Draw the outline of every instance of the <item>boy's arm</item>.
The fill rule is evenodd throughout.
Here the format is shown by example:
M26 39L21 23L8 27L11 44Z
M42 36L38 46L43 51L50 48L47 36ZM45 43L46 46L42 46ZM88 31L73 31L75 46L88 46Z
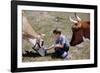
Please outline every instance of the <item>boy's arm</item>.
M57 45L53 45L48 48L48 50L54 48L63 48L65 46L62 44L63 45L59 44L55 44Z
M54 46L56 45L53 45L49 47L48 50L56 47Z
M64 46L64 44L57 44L56 43L55 48L63 48Z

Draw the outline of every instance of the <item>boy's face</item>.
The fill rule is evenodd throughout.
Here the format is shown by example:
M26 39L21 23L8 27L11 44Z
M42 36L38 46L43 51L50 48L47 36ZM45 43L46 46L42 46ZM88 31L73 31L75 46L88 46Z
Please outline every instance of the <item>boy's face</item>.
M53 34L55 39L59 38L60 34L54 34L56 33Z

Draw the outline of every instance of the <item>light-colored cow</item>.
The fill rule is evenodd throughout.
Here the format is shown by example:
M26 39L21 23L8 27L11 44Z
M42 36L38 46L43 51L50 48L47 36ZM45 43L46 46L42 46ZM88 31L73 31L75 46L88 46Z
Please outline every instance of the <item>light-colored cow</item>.
M42 37L46 35L44 34L36 33L34 29L32 27L28 20L26 15L24 14L26 13L23 13L22 18L22 33L23 39L27 40L31 45L31 47L37 51L41 56L44 56L44 51L40 49L42 48L43 50L42 46L43 48L43 41Z

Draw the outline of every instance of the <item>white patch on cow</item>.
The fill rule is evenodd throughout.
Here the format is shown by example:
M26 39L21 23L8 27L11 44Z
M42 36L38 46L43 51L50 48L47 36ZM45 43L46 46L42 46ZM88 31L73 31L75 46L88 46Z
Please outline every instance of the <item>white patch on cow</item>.
M35 45L37 40L35 39L33 39L29 38L28 41L30 42L31 46L34 46Z
M89 39L84 37L83 35L83 40L84 42L89 41Z
M91 41L87 38L86 39L83 35L83 42L75 46L78 48L83 48L84 47L84 43Z

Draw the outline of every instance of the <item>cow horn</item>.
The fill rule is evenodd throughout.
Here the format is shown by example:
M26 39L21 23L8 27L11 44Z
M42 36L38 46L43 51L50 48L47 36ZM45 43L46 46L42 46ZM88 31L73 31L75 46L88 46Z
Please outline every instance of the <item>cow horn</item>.
M69 16L70 21L74 23L76 23L78 22L74 20L70 17Z
M80 21L81 21L81 18L78 16L76 16L77 20Z

